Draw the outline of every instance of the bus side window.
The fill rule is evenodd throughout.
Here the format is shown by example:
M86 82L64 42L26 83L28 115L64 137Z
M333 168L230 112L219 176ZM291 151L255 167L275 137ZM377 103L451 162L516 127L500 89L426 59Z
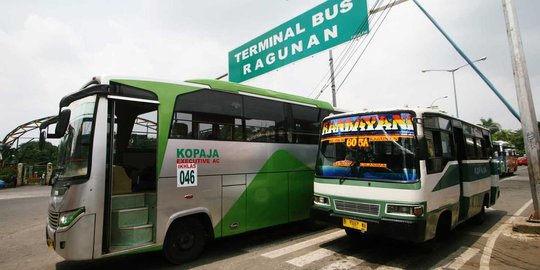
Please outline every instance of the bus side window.
M285 113L284 104L281 102L245 96L244 99L244 116L246 124L246 140L256 142L286 142L287 138L285 130Z
M456 159L453 144L453 135L450 123L450 120L438 117L429 117L425 117L427 126L424 131L425 139L426 137L428 157L426 161L427 172L428 174L442 172L448 162Z
M427 172L428 174L442 171L441 145L440 136L440 132L438 131L426 130L424 134L427 144L427 151L428 157L426 161Z
M292 116L293 120L292 137L292 143L309 144L318 144L319 121L318 117L319 113L319 108L314 108L292 104Z

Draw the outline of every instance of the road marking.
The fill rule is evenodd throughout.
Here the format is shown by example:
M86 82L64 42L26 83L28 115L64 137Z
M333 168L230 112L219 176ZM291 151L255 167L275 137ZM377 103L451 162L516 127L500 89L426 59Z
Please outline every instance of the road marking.
M461 253L461 254L450 262L441 267L436 268L436 270L447 269L459 269L468 261L474 257L480 250L476 248L467 248L463 247L458 250L458 251L453 253L450 257L453 257L454 254L458 254ZM464 253L462 250L465 249Z
M505 222L499 226L497 230L493 233L491 235L486 244L484 248L480 262L480 269L485 270L489 269L489 266L492 252L496 241L500 234L510 226L515 218L520 216L522 212L526 210L532 203L532 199L527 202L518 210Z
M273 259L284 255L293 252L297 251L310 246L326 242L345 236L345 230L340 230L335 232L327 234L308 240L289 246L279 249L262 254L261 256Z
M486 237L488 238L492 235L488 233L472 232L468 231L464 231L459 233L461 233L461 234L474 236L479 237Z
M350 269L363 263L365 261L356 257L348 256L347 257L336 262L326 266L320 269L321 270L341 270Z
M293 265L294 265L298 267L303 267L303 266L332 255L336 253L337 252L327 249L323 248L319 248L319 249L299 257L297 257L286 262Z

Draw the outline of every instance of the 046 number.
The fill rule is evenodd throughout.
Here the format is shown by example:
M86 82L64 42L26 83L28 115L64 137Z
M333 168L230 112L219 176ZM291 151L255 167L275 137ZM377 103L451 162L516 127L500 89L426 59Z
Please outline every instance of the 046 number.
M180 185L189 184L194 184L195 182L195 174L194 170L189 170L187 171L180 171L179 174Z

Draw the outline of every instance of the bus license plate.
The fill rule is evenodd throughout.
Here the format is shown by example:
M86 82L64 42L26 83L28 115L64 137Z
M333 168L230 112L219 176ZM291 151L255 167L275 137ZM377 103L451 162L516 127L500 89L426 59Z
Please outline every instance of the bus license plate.
M360 221L346 218L343 218L343 226L346 227L351 228L365 232L367 231L367 223L365 222Z

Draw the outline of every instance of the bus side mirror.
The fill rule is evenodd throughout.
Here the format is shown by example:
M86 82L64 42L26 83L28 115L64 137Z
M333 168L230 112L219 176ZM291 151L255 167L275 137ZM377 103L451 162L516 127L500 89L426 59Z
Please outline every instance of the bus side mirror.
M62 135L52 134L48 134L47 129L49 125L54 124L58 122L58 117L52 117L46 121L41 124L39 128L40 133L39 142L39 146L40 150L43 150L47 138L60 138L61 136Z
M55 131L55 136L58 136L55 138L60 138L66 132L69 122L71 112L69 109L65 109L60 112L58 116L58 119Z

